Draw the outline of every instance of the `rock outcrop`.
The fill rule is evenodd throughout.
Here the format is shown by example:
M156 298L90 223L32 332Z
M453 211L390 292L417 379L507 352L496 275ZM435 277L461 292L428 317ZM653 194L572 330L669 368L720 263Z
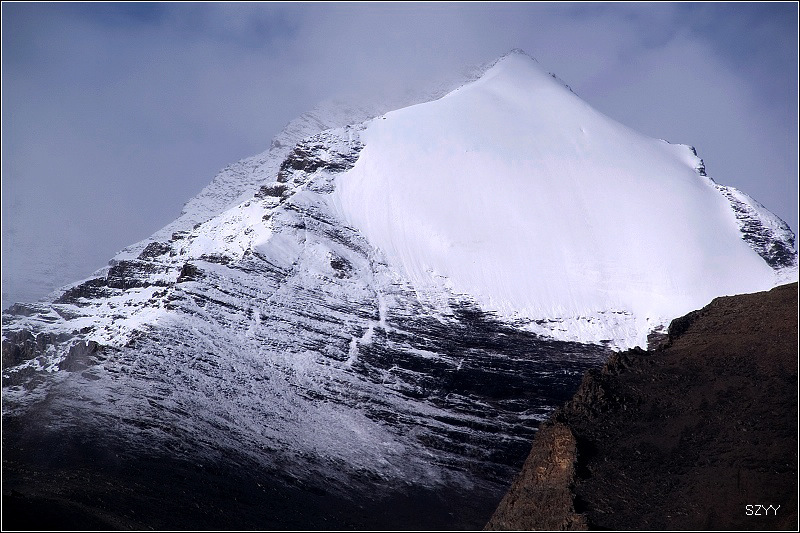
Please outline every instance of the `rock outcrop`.
M485 529L536 529L543 530L600 529L731 529L754 530L797 529L797 337L798 333L797 282L762 293L716 298L707 307L672 322L668 339L655 351L630 351L613 356L601 370L590 370L572 400L553 414L536 435L531 452L521 472Z

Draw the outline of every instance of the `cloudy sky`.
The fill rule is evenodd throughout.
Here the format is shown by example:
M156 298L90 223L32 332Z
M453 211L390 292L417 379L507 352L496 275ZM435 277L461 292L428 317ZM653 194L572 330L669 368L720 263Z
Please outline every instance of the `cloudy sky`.
M13 3L2 3L2 308L15 301L32 301L63 284L89 276L121 248L146 237L178 216L183 204L227 164L262 151L287 122L323 99L357 93L371 94L424 85L446 73L491 60L512 48L523 48L600 111L650 136L695 146L715 181L743 189L789 223L795 232L798 227L797 4L791 3L730 4L402 3L359 4Z

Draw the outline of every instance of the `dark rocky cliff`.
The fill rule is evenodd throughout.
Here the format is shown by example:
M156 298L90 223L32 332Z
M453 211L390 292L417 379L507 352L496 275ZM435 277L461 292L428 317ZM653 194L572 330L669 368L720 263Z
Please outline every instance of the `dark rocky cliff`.
M630 351L613 356L602 370L588 371L575 397L542 425L524 467L485 529L661 529L762 530L797 529L798 388L798 286L795 282L763 293L717 298L706 307L672 322L669 339L651 351Z

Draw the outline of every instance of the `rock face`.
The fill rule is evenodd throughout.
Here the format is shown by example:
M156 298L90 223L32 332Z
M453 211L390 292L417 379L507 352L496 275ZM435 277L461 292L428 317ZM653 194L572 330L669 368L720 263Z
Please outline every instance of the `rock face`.
M585 516L575 513L574 496L571 491L577 457L577 444L574 436L568 426L555 422L543 424L537 434L534 446L521 472L490 521L486 529L504 529L527 530L533 529L552 530L583 530L587 528Z
M706 307L672 322L667 342L653 351L631 351L613 356L601 370L589 371L574 398L542 425L524 467L485 529L696 529L797 529L797 333L797 282L762 293L718 298Z
M732 187L716 184L715 186L730 203L744 240L771 266L775 269L797 267L797 254L794 249L794 236L787 224L772 214L759 203L748 195ZM781 237L776 239L776 234Z

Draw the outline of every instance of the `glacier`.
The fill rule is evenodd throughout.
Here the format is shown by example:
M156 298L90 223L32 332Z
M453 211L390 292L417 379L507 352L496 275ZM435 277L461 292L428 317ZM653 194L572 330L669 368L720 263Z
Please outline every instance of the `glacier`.
M797 277L797 256L790 228L746 194L713 182L693 148L647 138L598 113L524 53L515 51L476 71L465 83L404 106L320 107L290 123L265 152L225 168L166 228L118 253L104 269L38 303L18 303L3 312L3 414L5 454L26 468L4 470L4 480L21 489L33 482L28 473L79 464L94 453L93 472L103 480L114 479L133 506L147 502L138 487L176 497L174 471L202 487L210 468L229 472L228 489L240 482L255 489L230 507L241 510L237 525L271 529L318 527L481 527L525 456L538 423L574 392L585 369L599 366L614 349L644 346L673 319L717 296L762 290ZM215 507L194 518L178 510L163 522L124 522L133 526L230 525L231 512ZM147 482L123 465L163 465L163 473ZM413 513L386 502L412 502Z

